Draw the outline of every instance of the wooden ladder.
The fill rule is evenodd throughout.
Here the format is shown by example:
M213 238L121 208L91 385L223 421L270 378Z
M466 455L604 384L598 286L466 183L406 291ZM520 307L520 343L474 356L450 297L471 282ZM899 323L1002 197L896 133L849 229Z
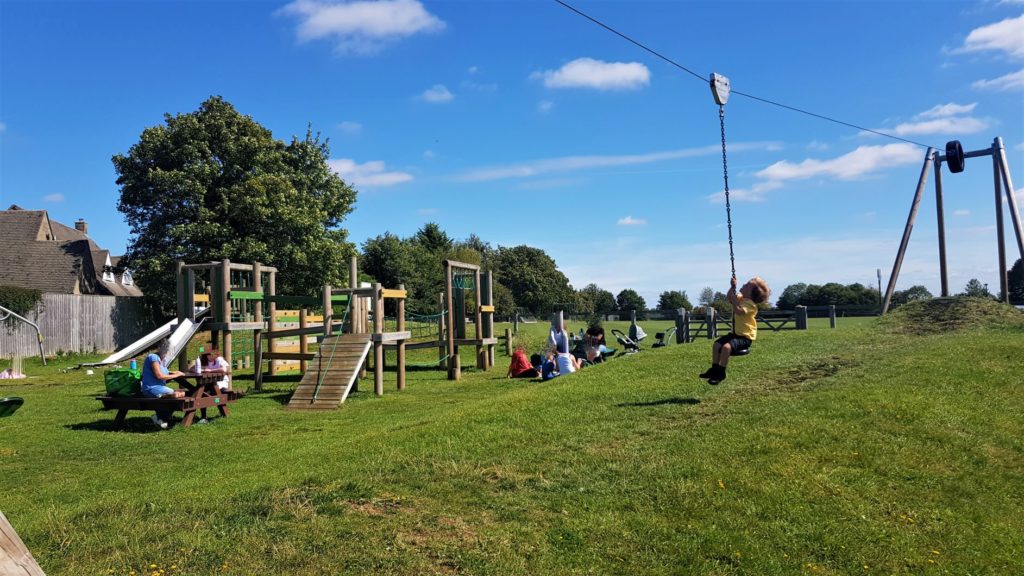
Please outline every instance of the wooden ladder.
M337 408L346 399L357 380L360 369L367 357L372 344L369 334L343 334L329 337L321 342L317 356L307 364L307 370L287 405L289 409L324 410Z

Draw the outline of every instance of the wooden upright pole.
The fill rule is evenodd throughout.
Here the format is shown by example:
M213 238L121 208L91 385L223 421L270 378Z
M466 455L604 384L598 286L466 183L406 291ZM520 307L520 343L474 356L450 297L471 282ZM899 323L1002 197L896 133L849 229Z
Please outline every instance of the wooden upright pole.
M446 317L447 313L446 308L446 299L445 292L439 292L438 309L438 366L444 360L447 368L446 354L447 338L445 329Z
M476 310L474 318L475 324L476 353L476 365L478 369L487 370L487 359L485 355L485 348L481 343L483 336L483 318L481 310L481 306L482 302L481 297L482 292L481 281L481 275L479 269L474 272L474 301Z
M380 283L373 284L373 294L371 301L374 325L373 331L374 367L374 391L377 396L383 396L383 343L380 337L384 330L384 317L382 291L382 287Z
M892 270L882 308L882 315L888 311L905 254L910 238L916 216L927 180L928 174L935 157L935 149L928 147L918 183L901 242Z
M493 307L493 275L492 271L487 271L485 276L486 280L485 290L483 295L486 305ZM494 325L494 311L485 312L485 334L487 338L492 338L495 336ZM487 344L487 368L493 367L495 363L495 344Z
M452 268L449 262L445 261L444 266L448 325L447 327L448 357L448 380L459 380L461 377L461 369L458 348L455 343L455 314L453 298Z
M277 306L271 297L267 312L268 316L267 320L268 332L273 332L276 328L276 318ZM268 279L268 285L267 290L270 297L276 296L276 272L270 271ZM277 351L277 343L275 338L269 338L268 345L268 350L272 353ZM277 375L277 363L272 359L269 363L269 375Z
M403 339L398 341L397 350L397 390L405 390L406 382L405 366L406 360L406 340ZM397 299L397 324L396 331L403 332L406 330L405 314L405 297ZM398 284L398 290L405 290L404 284Z
M222 355L229 365L232 364L232 332L230 328L231 316L231 307L230 292L231 288L230 267L230 260L224 258L221 263L221 287L222 291L221 296L223 304L222 309L223 317L221 321L227 324L228 328L223 331L222 335L223 345L221 349Z
M308 322L307 318L308 314L308 308L301 308L299 311L299 328L303 329L307 327ZM303 354L308 353L308 335L303 334L299 336L299 352ZM299 363L300 371L304 375L308 367L308 362L304 359L300 359Z
M351 293L349 305L349 333L355 334L359 332L357 326L358 306L359 302L355 295ZM358 288L358 270L357 257L351 256L349 266L349 288L353 290Z

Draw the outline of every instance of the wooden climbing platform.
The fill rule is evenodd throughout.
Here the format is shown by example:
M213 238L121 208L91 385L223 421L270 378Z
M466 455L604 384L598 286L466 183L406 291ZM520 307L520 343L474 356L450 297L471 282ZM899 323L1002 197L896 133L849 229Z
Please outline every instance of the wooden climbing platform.
M0 511L0 574L16 576L46 576L4 515Z
M307 370L287 406L290 409L324 410L337 408L346 399L357 380L360 368L365 361L372 344L370 334L341 334L325 338L320 345L318 354L307 363Z

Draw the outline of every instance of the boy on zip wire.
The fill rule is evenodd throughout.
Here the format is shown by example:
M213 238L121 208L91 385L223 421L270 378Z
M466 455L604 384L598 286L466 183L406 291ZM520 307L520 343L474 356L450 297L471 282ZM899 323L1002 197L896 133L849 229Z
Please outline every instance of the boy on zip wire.
M708 384L715 385L726 379L726 367L732 354L748 350L756 338L758 304L766 302L770 294L770 289L765 281L759 277L754 277L741 287L737 294L737 280L735 276L731 280L727 297L733 308L734 331L717 339L713 345L712 356L712 366L699 376L708 380Z

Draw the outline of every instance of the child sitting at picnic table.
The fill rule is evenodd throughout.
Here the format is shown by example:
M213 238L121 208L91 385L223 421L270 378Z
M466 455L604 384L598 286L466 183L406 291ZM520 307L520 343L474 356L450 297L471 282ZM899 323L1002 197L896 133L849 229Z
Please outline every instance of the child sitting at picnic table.
M169 339L163 339L159 344L156 353L149 354L143 363L141 381L141 392L144 397L155 398L179 398L184 397L186 391L173 389L165 385L166 382L183 375L180 371L169 372L164 364L172 359L168 358L171 346ZM161 429L167 429L174 410L158 409L152 417L154 424Z
M220 390L226 390L230 389L230 376L231 366L223 357L218 349L212 348L200 354L201 367L193 363L191 368L194 372L199 373L206 371L220 371L224 373L223 377L216 383Z

